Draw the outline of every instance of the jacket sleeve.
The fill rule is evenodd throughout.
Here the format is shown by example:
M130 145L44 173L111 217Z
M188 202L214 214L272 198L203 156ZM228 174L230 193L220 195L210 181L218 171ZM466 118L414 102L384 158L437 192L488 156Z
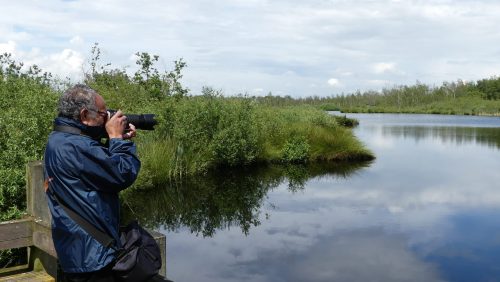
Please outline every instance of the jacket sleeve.
M86 186L93 190L97 190L115 192L122 190L133 184L140 170L140 162L136 155L136 145L132 142L126 141L119 139L111 139L108 148L104 147L98 142L92 142L89 147L81 151L81 162L82 166L80 178Z

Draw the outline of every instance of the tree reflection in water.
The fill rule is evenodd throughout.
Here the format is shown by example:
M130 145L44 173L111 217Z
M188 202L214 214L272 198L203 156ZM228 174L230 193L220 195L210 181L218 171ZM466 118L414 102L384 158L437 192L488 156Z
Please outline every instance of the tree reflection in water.
M362 168L369 166L371 162L360 162L356 163L319 163L303 165L271 165L218 170L203 176L175 181L159 186L155 189L142 190L138 189L123 193L122 205L122 222L126 222L132 219L136 219L142 224L150 228L157 228L162 227L170 231L175 231L181 228L187 228L194 234L211 237L219 229L229 228L233 226L239 226L244 234L248 234L251 227L258 226L260 222L260 212L269 191L281 184L287 182L289 191L296 192L303 189L306 182L311 178L329 176L327 177L345 178Z
M460 144L474 144L485 145L491 148L500 148L500 128L479 127L437 126L391 126L382 126L382 135L385 137L399 137L411 139L417 142L430 138L437 139L445 143L462 145Z

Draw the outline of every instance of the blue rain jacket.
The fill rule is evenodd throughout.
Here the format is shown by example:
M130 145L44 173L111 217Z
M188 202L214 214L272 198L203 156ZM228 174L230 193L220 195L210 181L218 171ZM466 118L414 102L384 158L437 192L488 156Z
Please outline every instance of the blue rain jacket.
M49 137L44 158L45 168L44 172L46 181L53 191L73 210L97 228L111 235L119 243L119 192L132 184L135 180L140 169L140 162L136 155L136 148L133 142L116 139L110 139L108 148L88 136L55 131ZM52 216L52 235L59 262L64 272L73 273L89 272L96 271L106 266L115 259L114 249L104 247L70 218L49 192L47 192L48 203ZM66 125L85 130L86 126L77 121L59 117L55 119L55 125Z

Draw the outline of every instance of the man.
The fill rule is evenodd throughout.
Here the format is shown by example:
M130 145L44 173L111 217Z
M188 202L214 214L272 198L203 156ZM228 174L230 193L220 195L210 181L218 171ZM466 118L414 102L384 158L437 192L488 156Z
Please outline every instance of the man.
M76 85L65 92L60 99L58 109L59 113L54 122L54 131L50 134L44 157L47 199L52 216L52 235L59 262L68 281L113 281L112 268L115 257L115 251L100 244L69 216L59 204L54 195L55 194L72 210L98 229L110 235L119 243L119 192L132 184L139 173L140 163L135 153L136 148L134 143L126 140L136 136L136 130L133 124L128 124L129 130L124 134L127 123L126 117L120 110L110 117L104 100L96 91L85 85ZM100 143L103 133L107 133L110 142L106 145Z

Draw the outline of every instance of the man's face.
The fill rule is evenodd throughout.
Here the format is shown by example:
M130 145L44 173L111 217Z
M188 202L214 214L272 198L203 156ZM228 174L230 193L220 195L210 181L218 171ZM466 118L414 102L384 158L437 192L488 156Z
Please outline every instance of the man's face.
M86 109L82 110L81 116L81 120L83 124L90 126L104 126L108 118L108 114L105 102L101 95L97 95L96 98L95 103L98 110L92 110Z

